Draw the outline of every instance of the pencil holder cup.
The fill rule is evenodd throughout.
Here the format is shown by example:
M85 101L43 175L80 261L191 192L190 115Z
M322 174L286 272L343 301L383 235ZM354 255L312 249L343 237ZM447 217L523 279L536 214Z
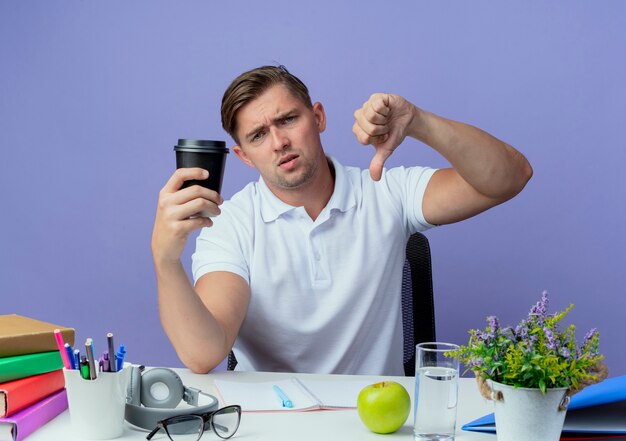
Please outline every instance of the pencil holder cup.
M96 379L92 380L83 379L79 370L63 370L65 378L71 426L72 431L76 438L92 440L112 439L120 437L124 430L124 416L127 386L130 376L130 364L125 364L124 368L117 372L99 372Z

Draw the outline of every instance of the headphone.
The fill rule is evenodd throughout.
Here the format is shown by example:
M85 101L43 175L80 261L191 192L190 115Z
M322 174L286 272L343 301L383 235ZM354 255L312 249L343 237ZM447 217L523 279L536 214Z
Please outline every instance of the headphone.
M197 413L203 413L218 409L218 401L214 396L206 394L195 388L184 386L179 376L172 369L162 368L152 368L144 372L145 366L132 366L130 380L128 385L125 409L125 419L130 423L141 428L148 430L154 429L159 421L171 417L190 413L190 408L175 408L182 400L196 407L192 412ZM210 404L198 406L199 393L210 398Z

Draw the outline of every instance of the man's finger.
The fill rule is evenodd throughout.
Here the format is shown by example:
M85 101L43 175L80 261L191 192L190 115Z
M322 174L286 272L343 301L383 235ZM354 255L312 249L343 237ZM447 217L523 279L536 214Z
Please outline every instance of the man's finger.
M369 167L370 175L374 181L378 181L381 179L383 170L384 164L387 159L391 154L391 151L385 150L378 148L375 155L372 160Z
M373 124L380 125L385 125L388 121L388 116L377 112L371 105L363 109L362 114L363 118Z
M178 191L183 185L185 181L190 180L203 180L207 179L209 175L208 171L200 168L178 168L172 175L163 188L162 191L166 192L171 193Z
M363 145L376 145L384 143L388 139L389 135L387 127L381 126L372 126L376 129L372 130L375 134L367 133L359 123L355 122L353 126L352 130L358 141Z
M375 124L365 119L361 118L356 121L356 123L361 129L366 134L371 137L377 137L388 133L390 129L388 125L385 124L381 125Z
M369 143L369 137L362 129L356 121L353 125L352 130L358 141L363 145L368 145Z
M384 94L379 93L372 96L372 97L370 106L373 112L384 117L388 116L391 110L389 106L389 94Z
M182 219L179 223L180 226L177 233L185 237L186 237L194 231L204 227L210 227L214 224L211 218L201 216Z
M210 227L213 225L213 221L209 217L205 217L199 216L201 217L192 218L187 220L186 222L189 222L190 227L191 231L192 231L205 227Z

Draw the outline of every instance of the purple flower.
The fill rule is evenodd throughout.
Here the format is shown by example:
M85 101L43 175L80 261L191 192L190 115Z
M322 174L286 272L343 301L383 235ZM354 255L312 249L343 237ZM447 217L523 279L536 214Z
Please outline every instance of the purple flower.
M566 347L562 347L561 350L561 355L566 358L570 358L571 356L571 354L568 348Z
M557 350L557 342L553 334L550 329L546 328L543 328L547 341L547 347L552 350Z
M479 330L475 330L474 333L475 336L478 341L483 342L487 342L492 335L488 334L490 333L483 332Z
M470 368L473 367L477 367L482 366L483 362L483 359L480 357L477 358L468 360L468 365Z
M489 329L490 329L492 333L494 333L498 331L500 327L498 318L495 316L490 316L488 317Z
M534 350L534 346L537 341L538 337L536 334L532 334L528 340L526 346L528 354Z
M508 338L512 340L515 340L516 336L514 329L511 327L505 327L507 328L502 328L501 333L501 334Z
M542 294L542 297L540 301L532 307L529 313L529 316L533 316L544 317L547 311L548 305L548 293L544 290Z
M585 336L583 342L583 346L586 346L593 338L597 332L597 330L596 328L592 328Z
M528 332L527 325L525 321L522 321L516 328L514 332L514 335L521 341L525 340L528 336Z
M596 328L592 328L585 336L583 342L582 348L584 348L589 345L589 344L597 335L597 330ZM599 355L599 349L596 344L590 348L589 347L589 352L592 356L596 356ZM582 351L579 356L579 359L582 354Z

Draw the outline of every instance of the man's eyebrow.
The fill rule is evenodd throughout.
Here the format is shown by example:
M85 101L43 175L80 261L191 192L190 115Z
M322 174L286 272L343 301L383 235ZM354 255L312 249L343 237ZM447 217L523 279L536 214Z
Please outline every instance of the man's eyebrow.
M258 124L260 125L255 126L247 133L244 136L245 139L248 140L254 135L261 130L267 127L263 124Z
M273 121L276 122L280 121L297 113L297 109L293 108L279 113L273 118Z
M297 109L293 108L282 112L279 112L272 120L273 123L279 122L284 119L291 116L297 114ZM255 126L248 132L244 135L245 139L249 139L255 134L259 131L268 127L264 124L260 124Z

